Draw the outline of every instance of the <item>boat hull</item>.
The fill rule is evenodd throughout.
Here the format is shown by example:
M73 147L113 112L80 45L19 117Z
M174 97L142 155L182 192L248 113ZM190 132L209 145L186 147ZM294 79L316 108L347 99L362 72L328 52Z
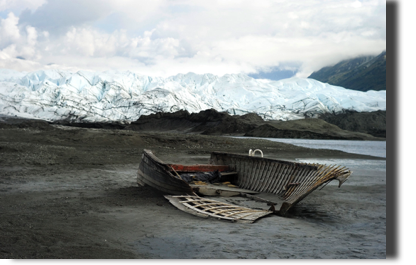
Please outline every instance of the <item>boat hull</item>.
M280 209L280 214L284 215L292 207L302 200L317 188L328 183L333 180L339 180L339 187L345 182L352 172L345 167L333 165L329 166L318 164L314 164L298 163L252 156L248 156L228 153L213 152L210 159L210 163L216 165L228 165L232 170L237 172L238 177L235 184L241 188L261 192L272 193L278 195L284 202Z
M279 210L279 215L285 215L290 208L297 204L317 188L326 184L333 180L338 180L340 187L348 178L352 172L345 167L333 165L328 166L319 164L313 164L299 163L237 154L217 152L212 152L209 165L198 165L188 166L167 164L160 160L149 150L144 150L138 173L137 183L141 185L146 184L166 193L176 195L195 195L198 190L204 195L213 195L230 194L235 195L262 192L275 194L284 201ZM191 185L182 179L179 173L193 171L233 171L236 177L231 181L239 188L232 191L228 188L222 192L220 187L214 191L210 189L195 185ZM207 194L202 192L207 189Z
M193 191L189 184L184 181L177 176L171 173L171 169L168 164L165 163L159 159L149 150L144 150L139 168L137 177L137 181L139 185L148 185L161 191L169 194L182 195L186 194L190 195L194 195Z

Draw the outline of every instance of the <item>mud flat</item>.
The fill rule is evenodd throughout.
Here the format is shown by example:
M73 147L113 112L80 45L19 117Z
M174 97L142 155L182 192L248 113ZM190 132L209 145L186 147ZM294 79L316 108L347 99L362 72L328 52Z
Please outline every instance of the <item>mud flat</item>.
M0 235L0 259L71 258L257 258L296 258L381 259L386 258L386 174L382 167L366 168L361 167L351 168L354 172L350 179L338 190L337 183L331 183L321 190L314 192L292 210L287 217L272 216L263 218L252 224L231 223L213 219L204 219L183 212L170 205L161 193L149 187L137 187L136 175L143 148L150 149L160 158L168 162L185 163L206 163L211 151L218 150L246 154L250 148L261 148L267 157L290 160L312 158L358 160L364 160L385 165L385 159L330 150L316 150L256 139L237 139L219 136L161 132L142 132L138 131L68 127L39 122L33 123L25 121L24 126L16 120L13 124L4 122L0 131ZM237 204L239 198L232 198Z

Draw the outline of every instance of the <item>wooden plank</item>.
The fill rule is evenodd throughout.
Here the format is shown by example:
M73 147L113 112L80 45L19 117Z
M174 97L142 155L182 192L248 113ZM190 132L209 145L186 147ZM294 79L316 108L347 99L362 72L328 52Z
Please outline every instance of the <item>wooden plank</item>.
M238 177L237 182L240 187L245 188L247 187L248 174L247 169L248 171L248 165L246 161L242 160L240 160L238 167L242 169L238 171L240 172L239 173Z
M284 165L280 170L280 172L278 174L278 181L273 190L272 189L272 193L277 194L281 189L286 180L286 176L291 169L289 165Z
M253 213L248 213L244 215L238 216L240 217L235 218L235 220L246 219L252 220L250 219L255 218L253 219L257 218L257 213L261 213L259 212L253 212L255 213L251 212Z
M259 163L255 162L251 160L250 161L252 165L251 168L253 169L250 171L249 180L249 186L247 188L251 190L255 190L253 189L255 181L255 179L256 175L257 177L258 166L259 168Z
M230 167L227 165L212 165L208 164L190 165L172 164L168 165L173 168L175 171L184 172L212 172L217 170L221 172L224 171L230 171Z
M254 196L249 194L241 193L241 196L249 198L260 202L264 202L270 205L277 205L277 203L271 201L266 199L261 198L257 196Z
M251 194L255 194L258 193L258 192L237 187L231 187L211 184L201 185L190 184L191 188L198 189L197 193L207 196L218 196L229 197L239 195L239 193L243 192Z
M272 171L276 163L273 163L269 162L267 167L267 171L265 177L265 184L261 190L259 191L262 192L267 192L269 189L272 177L271 176Z
M262 186L263 186L263 177L265 169L266 162L265 161L261 161L259 164L259 169L257 173L255 178L256 182L253 190L258 191L260 191Z
M271 178L269 186L267 190L267 192L272 193L273 189L274 190L277 185L279 180L280 173L281 169L282 171L283 165L279 163L273 163L275 164L271 172Z
M292 194L300 183L300 182L304 181L305 172L308 170L305 168L301 168L301 169L296 171L295 174L287 184L285 185L286 191L284 196L287 197L291 195L289 194ZM299 183L295 185L292 184L295 183Z
M317 170L310 176L308 181L303 185L299 188L299 193L297 194L293 194L287 198L286 199L287 202L289 203L293 203L295 202L312 188L315 183L316 183L323 171L327 170L327 167L322 165L321 166L318 170Z
M139 169L138 172L138 176L140 176L140 181L145 184L164 192L171 194L180 194L187 193L195 195L189 185L189 191L186 186L185 184L181 187L170 185L170 183L163 182L159 181L144 173Z
M192 214L203 217L208 217L206 216L233 221L238 221L252 223L257 219L270 214L273 212L252 209L231 204L220 202L213 200L207 200L203 198L195 196L165 196L171 203L179 209ZM217 202L218 206L212 207L212 202ZM203 209L198 209L198 207L202 207ZM210 202L207 204L206 202Z
M304 176L304 181L300 184L295 193L292 194L292 196L297 196L302 193L305 189L307 187L311 185L311 182L314 182L314 176L317 175L318 171L319 170L314 171L312 170L308 170L308 171L305 177Z
M240 212L240 210L237 212L230 213L226 215L223 216L227 217L232 216L237 214L246 213L251 212L249 213L258 212L258 210L249 209L247 210L241 210Z

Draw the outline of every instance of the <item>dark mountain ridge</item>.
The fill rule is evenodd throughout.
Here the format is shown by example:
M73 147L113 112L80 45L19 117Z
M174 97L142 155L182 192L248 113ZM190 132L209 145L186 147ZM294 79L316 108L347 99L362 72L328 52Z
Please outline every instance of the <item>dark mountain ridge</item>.
M375 91L386 90L386 51L384 51L377 56L364 56L342 61L332 66L325 67L311 74L308 78L312 78L319 81L333 85L345 87L345 88L355 90L362 91L377 90Z

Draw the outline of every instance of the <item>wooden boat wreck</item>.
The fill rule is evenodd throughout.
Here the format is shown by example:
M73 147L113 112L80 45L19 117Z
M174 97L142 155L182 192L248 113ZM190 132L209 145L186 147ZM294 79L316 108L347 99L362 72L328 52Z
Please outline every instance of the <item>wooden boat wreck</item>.
M182 211L187 212L194 215L206 218L210 217L227 220L235 222L251 223L260 218L273 213L272 211L266 210L261 210L244 207L222 202L216 200L187 195L171 196L165 196L165 198L169 200L171 204L172 204Z
M201 202L197 197L202 196L243 196L266 202L272 207L269 212L263 214L256 213L257 218L273 212L284 216L290 208L294 206L319 187L325 185L333 180L339 180L339 188L348 178L352 172L343 166L300 163L272 159L255 156L250 151L250 155L246 155L218 152L212 152L210 159L210 164L197 165L166 164L158 158L149 150L145 149L139 167L137 181L139 185L148 185L168 194L181 196L165 196L171 203L179 208L200 216L212 216L218 218L230 220L230 216L236 216L237 220L244 219L254 221L251 217L244 218L237 214L235 208L211 202ZM283 201L278 211L274 210L276 204L252 195L258 193L270 193L275 194ZM188 207L178 207L178 205L187 205ZM227 217L227 208L229 212ZM193 196L191 200L189 196Z

